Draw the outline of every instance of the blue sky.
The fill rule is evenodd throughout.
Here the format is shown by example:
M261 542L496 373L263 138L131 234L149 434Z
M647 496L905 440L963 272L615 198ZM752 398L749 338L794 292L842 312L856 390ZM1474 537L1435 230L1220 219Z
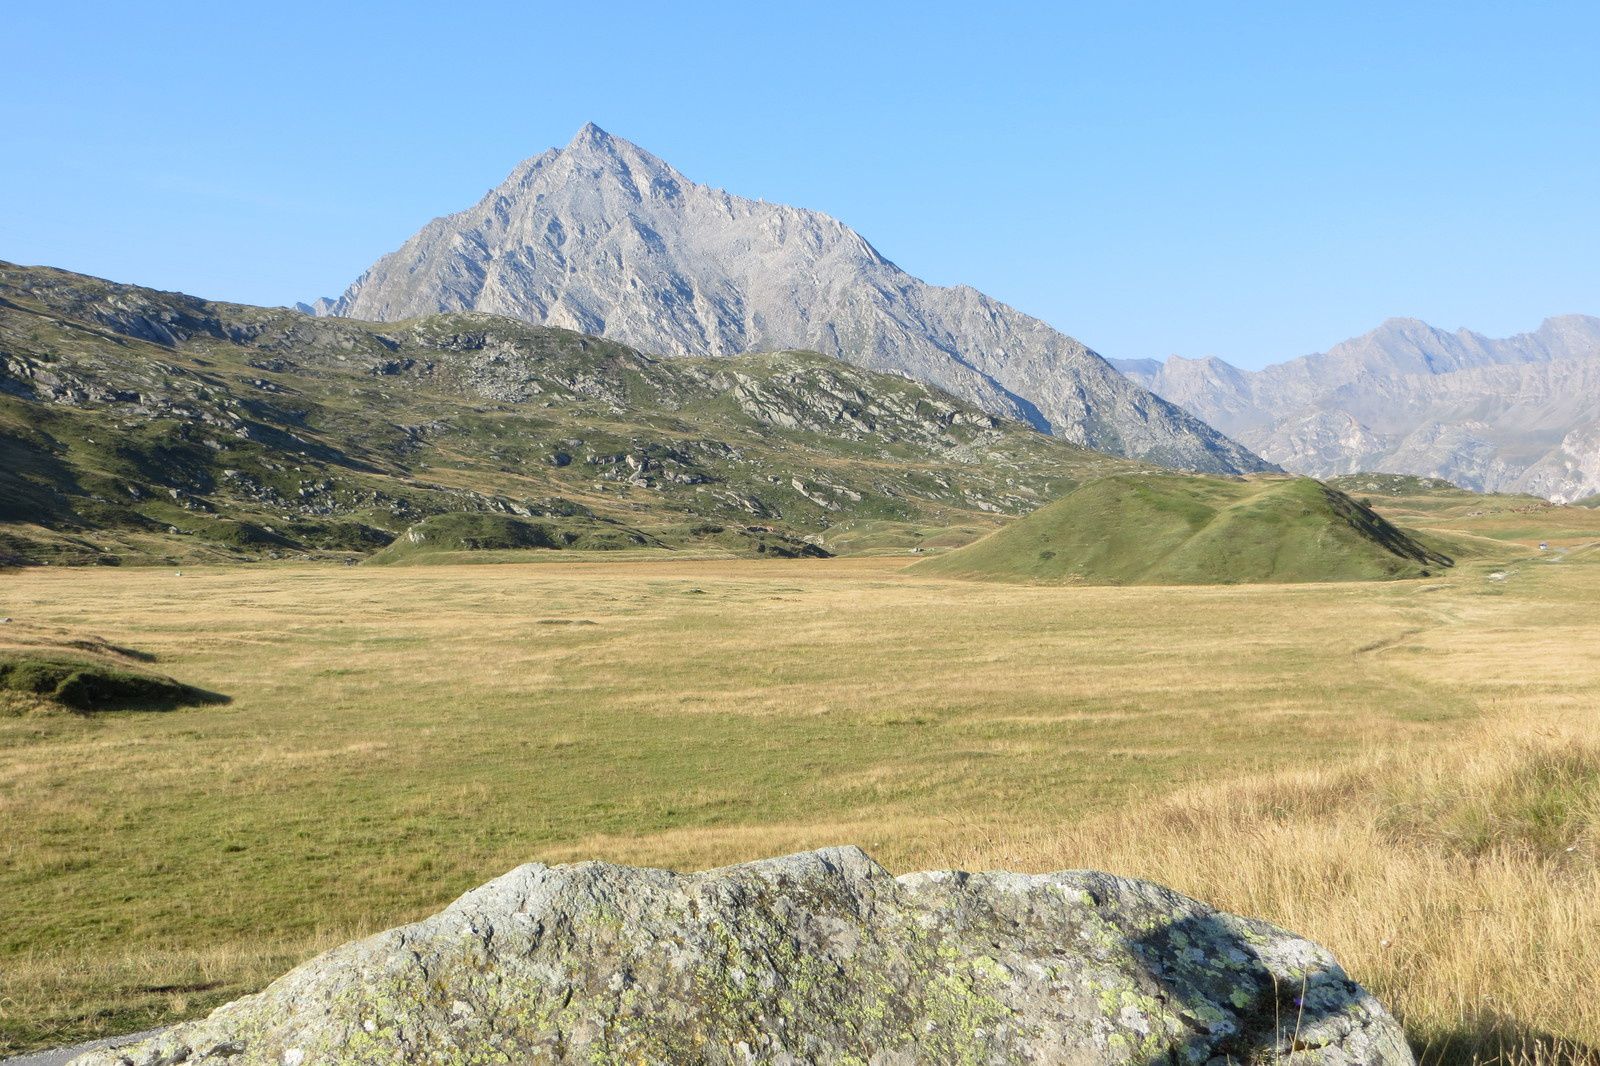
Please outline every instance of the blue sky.
M605 4L302 4L62 3L8 9L0 49L10 113L0 145L0 257L252 303L282 303L336 292L430 218L469 205L522 158L566 141L590 119L662 156L692 178L745 195L821 209L845 220L904 268L935 283L970 283L1118 357L1215 354L1249 366L1321 349L1398 314L1499 335L1531 329L1546 315L1600 310L1600 5L1589 3Z

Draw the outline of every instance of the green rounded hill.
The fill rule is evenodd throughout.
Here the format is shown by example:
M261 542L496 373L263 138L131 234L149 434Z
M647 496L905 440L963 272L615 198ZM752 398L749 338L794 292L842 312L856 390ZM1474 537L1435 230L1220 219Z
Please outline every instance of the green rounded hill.
M966 547L912 566L920 574L1015 582L1115 584L1205 584L1376 580L1423 576L1452 562L1345 494L1311 478L1265 478L1234 480L1193 476L1129 474L1094 480L1030 515Z

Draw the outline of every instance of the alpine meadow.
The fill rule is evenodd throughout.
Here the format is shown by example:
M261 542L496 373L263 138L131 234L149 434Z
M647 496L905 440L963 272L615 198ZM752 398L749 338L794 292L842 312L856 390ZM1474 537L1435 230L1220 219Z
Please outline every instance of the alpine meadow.
M18 12L19 165L0 169L0 1008L0 1066L813 1066L1600 1066L1600 319L1593 317L1593 197L1593 10L1257 9L918 8L773 12L738 4L594 11L476 1L446 15L410 4L206 12L186 39L128 9Z

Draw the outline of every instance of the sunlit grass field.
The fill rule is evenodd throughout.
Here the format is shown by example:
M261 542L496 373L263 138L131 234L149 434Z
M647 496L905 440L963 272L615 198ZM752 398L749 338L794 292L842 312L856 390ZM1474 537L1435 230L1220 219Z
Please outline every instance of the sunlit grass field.
M1094 866L1153 879L1320 939L1401 1014L1429 1061L1462 1061L1500 1044L1526 1055L1560 1040L1600 1046L1600 876L1600 556L1580 549L1560 557L1466 564L1442 579L1328 585L1069 589L939 581L901 572L907 559L618 561L391 568L291 565L173 570L39 569L0 575L1 639L93 636L157 654L156 670L233 699L228 705L82 716L13 707L0 723L0 1046L15 1050L195 1016L340 940L419 917L517 863L591 857L694 869L834 843L859 843L894 871L955 865L1031 869Z

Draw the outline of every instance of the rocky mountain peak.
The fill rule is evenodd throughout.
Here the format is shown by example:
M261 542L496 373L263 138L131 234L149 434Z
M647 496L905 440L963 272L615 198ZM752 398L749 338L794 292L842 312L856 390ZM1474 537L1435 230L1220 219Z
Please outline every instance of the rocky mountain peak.
M591 120L580 128L574 136L568 146L568 150L582 146L600 146L610 144L613 140L611 135Z
M613 136L590 122L577 133L565 148L556 150L556 157L576 167L595 168L610 171L617 175L641 173L668 178L675 181L685 180L682 175L664 161L626 139Z
M442 311L483 311L606 337L649 352L672 356L726 356L748 351L808 349L870 369L903 373L986 409L1096 450L1197 470L1238 474L1270 466L1202 422L1132 383L1083 344L969 287L936 288L904 272L846 224L815 211L747 199L690 180L656 156L590 123L567 146L530 158L472 208L432 221L397 250L382 258L323 313L387 322Z
M1532 335L1554 357L1569 357L1587 352L1600 350L1600 317L1582 314L1568 314L1546 318Z
M1389 316L1370 335L1388 334L1406 336L1420 333L1430 335L1434 335L1441 332L1419 318L1407 316Z

